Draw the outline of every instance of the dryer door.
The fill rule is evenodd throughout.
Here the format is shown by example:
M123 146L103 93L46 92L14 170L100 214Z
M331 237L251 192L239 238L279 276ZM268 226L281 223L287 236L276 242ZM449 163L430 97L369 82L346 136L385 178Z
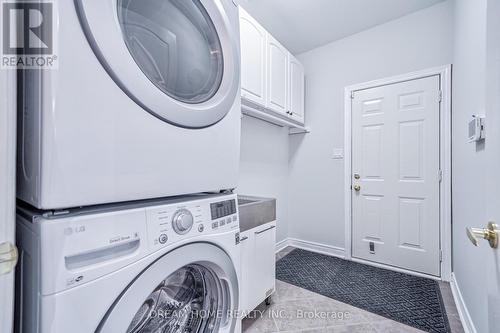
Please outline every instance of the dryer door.
M237 276L233 263L227 254L217 246L206 243L194 243L179 248L165 255L144 270L128 287L115 302L95 332L120 332L129 333L172 332L209 333L222 332L226 333L233 332L236 322L235 314L238 309L238 285Z
M76 0L81 23L93 49L102 64L114 80L128 96L143 108L158 117L170 123L187 128L198 128L210 126L218 122L229 112L239 93L239 36L237 7L231 1L219 0Z

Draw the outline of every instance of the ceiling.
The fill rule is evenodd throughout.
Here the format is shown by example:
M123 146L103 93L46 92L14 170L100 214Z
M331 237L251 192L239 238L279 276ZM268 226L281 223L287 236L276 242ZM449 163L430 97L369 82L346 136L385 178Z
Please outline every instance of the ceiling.
M240 4L253 16L272 34L294 54L301 53L381 24L433 5L444 0L239 0Z

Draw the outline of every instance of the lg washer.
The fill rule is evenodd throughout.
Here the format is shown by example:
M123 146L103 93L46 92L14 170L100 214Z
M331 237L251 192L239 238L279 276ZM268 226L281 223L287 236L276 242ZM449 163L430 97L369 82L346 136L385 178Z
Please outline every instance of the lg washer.
M226 333L241 332L241 321L238 315L240 262L238 213L236 195L230 194L144 202L126 205L111 205L72 210L60 214L18 209L18 242L20 249L20 260L17 273L17 331L21 333L92 333L140 333L153 332Z

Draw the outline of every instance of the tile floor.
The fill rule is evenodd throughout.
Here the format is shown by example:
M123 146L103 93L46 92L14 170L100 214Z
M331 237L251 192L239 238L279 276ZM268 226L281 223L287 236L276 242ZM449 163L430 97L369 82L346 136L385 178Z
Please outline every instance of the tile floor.
M422 331L399 323L346 304L277 280L276 285L276 292L273 296L270 307L262 304L248 317L243 320L243 333L275 333L279 332L298 333L389 333L422 332ZM449 284L440 282L441 289L451 328L452 333L463 333L464 331L460 322ZM294 248L287 248L276 255L277 260L290 252Z

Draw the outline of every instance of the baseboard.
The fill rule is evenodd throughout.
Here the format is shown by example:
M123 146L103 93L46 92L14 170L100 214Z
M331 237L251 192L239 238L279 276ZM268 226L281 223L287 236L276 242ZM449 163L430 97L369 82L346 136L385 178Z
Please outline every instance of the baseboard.
M451 280L450 284L454 300L456 304L460 319L462 323L465 333L477 333L476 329L474 325L471 317L463 298L459 287L456 278L453 272L451 275Z
M281 251L287 247L289 246L289 240L290 239L286 238L281 241L276 243L275 250L276 254L277 253Z
M306 250L313 252L324 254L341 258L345 260L345 251L343 248L322 244L320 243L307 241L294 238L288 238L281 241L276 244L276 248L277 252L278 252L285 248L289 246Z

